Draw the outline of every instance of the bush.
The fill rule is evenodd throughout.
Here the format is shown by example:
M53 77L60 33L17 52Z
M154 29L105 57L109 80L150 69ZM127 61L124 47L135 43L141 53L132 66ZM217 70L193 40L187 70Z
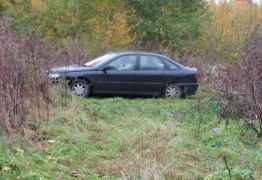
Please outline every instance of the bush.
M262 46L262 27L258 25L252 34L241 54L241 58L236 62L231 65L227 65L220 68L218 76L216 78L214 86L221 92L223 101L222 100L222 104L221 115L238 115L239 117L244 119L248 126L256 132L260 138L262 135L262 70L262 54L261 50Z
M71 63L73 62L78 63L86 58L86 54L75 46L60 48L53 44L44 44L33 34L25 36L19 35L8 30L9 24L8 18L3 18L5 19L0 21L0 102L0 125L8 135L14 133L19 133L23 134L23 130L31 124L36 128L40 125L40 120L48 119L49 109L51 99L49 96L49 91L46 71L52 66L60 64Z

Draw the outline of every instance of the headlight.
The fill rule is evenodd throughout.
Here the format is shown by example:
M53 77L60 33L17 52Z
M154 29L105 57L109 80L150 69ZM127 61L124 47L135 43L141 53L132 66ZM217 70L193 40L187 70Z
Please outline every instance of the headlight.
M55 74L49 74L48 77L50 79L56 79L60 77L60 75L58 74L53 73Z

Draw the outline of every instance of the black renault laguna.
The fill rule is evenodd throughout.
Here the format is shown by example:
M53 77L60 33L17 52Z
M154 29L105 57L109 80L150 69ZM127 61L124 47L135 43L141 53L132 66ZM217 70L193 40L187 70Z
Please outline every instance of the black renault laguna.
M165 56L158 54L142 52L113 52L104 55L82 65L73 65L55 68L50 70L48 76L52 82L57 82L62 78L66 79L69 83L69 86L73 93L79 96L87 97L93 94L131 95L154 95L152 96L180 97L194 95L198 88L198 73L197 69L187 67Z

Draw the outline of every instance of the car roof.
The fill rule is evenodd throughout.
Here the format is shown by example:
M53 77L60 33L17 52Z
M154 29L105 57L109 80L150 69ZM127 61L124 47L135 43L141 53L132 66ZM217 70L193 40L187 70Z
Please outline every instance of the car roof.
M164 55L163 54L150 52L142 51L114 51L109 53L114 53L118 55L124 55L131 54L144 55L148 55L159 56L168 57Z

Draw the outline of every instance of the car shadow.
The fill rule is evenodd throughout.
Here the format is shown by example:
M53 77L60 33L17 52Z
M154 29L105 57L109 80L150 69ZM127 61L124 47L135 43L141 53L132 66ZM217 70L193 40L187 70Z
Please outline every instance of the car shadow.
M92 95L89 97L93 98L102 99L117 98L132 99L130 100L135 99L169 99L171 98L167 98L163 96L141 95ZM198 99L194 96L189 96L187 97L183 97L178 100L194 100ZM175 100L176 100L176 98L172 98Z
M147 95L148 96L144 95L93 95L90 97L100 99L116 98L132 99L160 99L164 97L149 96Z

